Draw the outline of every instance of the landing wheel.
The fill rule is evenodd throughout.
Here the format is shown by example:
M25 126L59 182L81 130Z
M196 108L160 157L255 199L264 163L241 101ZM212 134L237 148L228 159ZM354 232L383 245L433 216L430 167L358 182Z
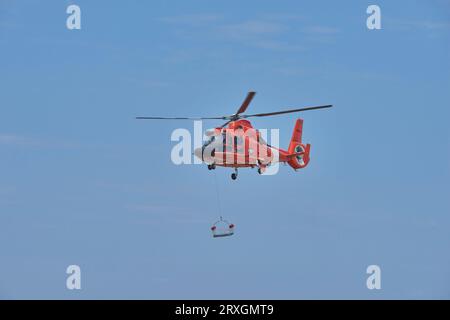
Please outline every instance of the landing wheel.
M264 173L263 172L261 168L258 168L258 173L260 174Z
M215 164L208 164L207 168L208 166L208 170L214 170L216 168Z
M232 180L236 180L237 178L238 173L237 168L235 168L235 172L231 174L231 176Z

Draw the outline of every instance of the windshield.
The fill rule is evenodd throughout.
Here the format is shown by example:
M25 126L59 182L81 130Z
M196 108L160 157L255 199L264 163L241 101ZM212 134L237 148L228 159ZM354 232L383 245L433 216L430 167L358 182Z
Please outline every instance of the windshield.
M259 141L260 143L268 145L268 144L264 139L260 133L258 133L259 137Z
M215 136L211 136L209 140L208 140L204 143L204 147L208 146L210 144L215 140Z

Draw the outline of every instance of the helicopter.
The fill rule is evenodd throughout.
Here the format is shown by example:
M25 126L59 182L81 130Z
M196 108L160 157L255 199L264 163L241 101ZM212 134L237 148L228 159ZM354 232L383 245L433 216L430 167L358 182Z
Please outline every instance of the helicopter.
M290 165L295 170L305 168L308 164L310 160L310 155L311 145L302 143L303 119L296 120L291 139L287 150L282 149L268 144L263 138L260 131L254 128L248 118L255 117L262 117L330 108L334 105L327 105L315 106L264 113L250 114L244 114L257 92L250 91L241 105L235 113L230 115L215 117L138 117L135 119L144 120L225 120L226 122L220 126L205 132L208 139L201 147L194 150L194 155L206 163L209 170L214 170L218 166L234 168L234 172L230 175L233 180L237 179L239 168L258 168L258 174L264 174L268 166L278 162Z

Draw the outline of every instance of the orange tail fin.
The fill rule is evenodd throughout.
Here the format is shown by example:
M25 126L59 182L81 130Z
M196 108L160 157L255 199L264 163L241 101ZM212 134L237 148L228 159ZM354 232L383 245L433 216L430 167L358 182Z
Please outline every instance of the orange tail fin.
M288 152L293 155L291 159L287 162L291 167L295 169L304 168L309 163L310 143L306 145L302 144L302 139L303 119L297 119L293 132L291 140L289 145Z

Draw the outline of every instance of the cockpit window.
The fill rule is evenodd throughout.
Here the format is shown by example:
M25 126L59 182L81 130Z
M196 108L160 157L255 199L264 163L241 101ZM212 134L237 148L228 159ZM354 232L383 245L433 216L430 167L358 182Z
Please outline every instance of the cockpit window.
M263 144L267 144L267 143L263 138L260 132L259 134L258 132L259 142Z
M243 137L241 136L236 136L236 145L239 147L241 147L244 143Z
M209 140L207 140L204 144L205 147L212 143L215 139L215 136L211 136Z
M223 134L224 147L224 151L227 152L233 152L233 137L230 133L226 133L225 130Z

